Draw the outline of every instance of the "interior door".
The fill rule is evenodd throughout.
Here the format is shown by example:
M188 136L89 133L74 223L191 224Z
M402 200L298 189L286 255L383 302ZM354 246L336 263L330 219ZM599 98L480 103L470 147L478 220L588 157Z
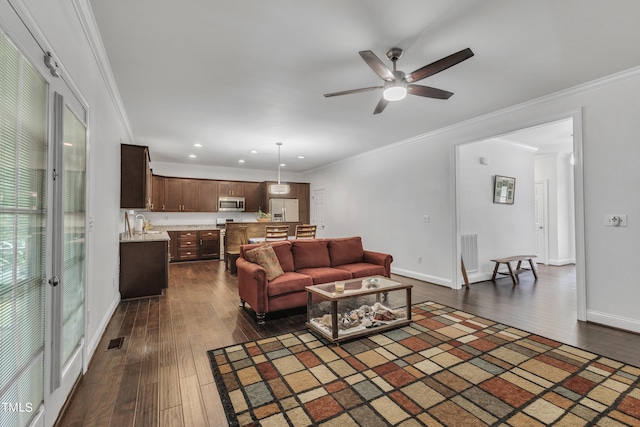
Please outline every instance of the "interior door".
M317 238L325 238L324 228L325 230L325 208L324 204L325 198L325 188L317 188L313 190L312 199L313 207L312 212L311 223L317 226L316 235Z
M546 201L547 193L546 188L547 182L535 182L534 199L535 219L536 251L536 255L539 263L548 264L548 253L547 249L548 245L548 234L546 224Z

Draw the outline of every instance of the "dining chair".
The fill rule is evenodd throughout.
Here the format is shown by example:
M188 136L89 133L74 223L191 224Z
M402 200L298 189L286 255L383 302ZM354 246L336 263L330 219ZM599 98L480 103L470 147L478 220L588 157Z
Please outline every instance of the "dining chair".
M316 225L302 224L304 225L296 225L295 239L315 239L316 235Z
M289 228L288 224L279 226L265 226L265 242L271 241L288 240Z

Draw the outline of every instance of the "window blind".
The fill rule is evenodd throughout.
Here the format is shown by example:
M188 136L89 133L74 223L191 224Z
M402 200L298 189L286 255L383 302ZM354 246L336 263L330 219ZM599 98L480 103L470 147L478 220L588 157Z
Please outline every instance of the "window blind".
M0 33L0 401L14 406L5 406L0 416L0 426L27 426L43 401L45 273L46 153L47 83L4 35Z

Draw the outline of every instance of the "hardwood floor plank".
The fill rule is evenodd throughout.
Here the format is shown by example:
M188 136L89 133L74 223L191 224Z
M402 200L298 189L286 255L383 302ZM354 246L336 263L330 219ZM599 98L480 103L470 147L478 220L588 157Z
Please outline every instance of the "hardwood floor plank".
M182 415L182 406L175 406L161 411L160 416L160 427L183 427L184 425Z
M136 416L151 425L174 426L226 426L226 419L210 369L205 351L302 329L306 320L305 308L268 313L266 325L257 325L252 307L240 308L237 292L237 278L228 275L219 260L171 264L169 287L162 297L122 301L107 326L88 371L82 380L66 414L60 419L59 426L111 426L133 425ZM640 366L640 335L576 320L575 267L555 267L540 265L536 282L530 273L521 275L519 284L514 286L509 277L473 284L469 289L455 290L396 275L393 279L413 284L412 301L416 303L431 300L634 365ZM105 350L109 340L120 336L126 337L121 349ZM402 307L404 296L391 293L387 306Z
M188 377L180 378L180 388L182 399L183 419L185 426L208 426L208 420L205 412L197 376L193 375Z
M217 387L214 382L201 386L201 391L203 399L204 405L208 420L210 426L226 426L227 422L225 412L221 402Z
M160 368L159 373L159 405L161 411L172 407L181 405L180 385L177 365L168 365Z

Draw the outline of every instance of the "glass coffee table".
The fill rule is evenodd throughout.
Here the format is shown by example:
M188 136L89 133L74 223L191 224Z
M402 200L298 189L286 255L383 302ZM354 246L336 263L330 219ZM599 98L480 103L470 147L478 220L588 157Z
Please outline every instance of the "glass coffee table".
M308 296L307 307L307 318L306 327L335 343L411 324L411 293L412 285L400 283L383 276L371 276L361 278L310 286L305 287ZM385 301L387 293L405 290L406 302L404 307L396 310L388 308L381 304L380 294L385 294ZM369 306L365 304L359 307L353 307L353 303L360 297L375 295L376 304ZM339 306L342 311L350 302L351 306L346 312L339 312ZM319 318L313 315L320 314Z

